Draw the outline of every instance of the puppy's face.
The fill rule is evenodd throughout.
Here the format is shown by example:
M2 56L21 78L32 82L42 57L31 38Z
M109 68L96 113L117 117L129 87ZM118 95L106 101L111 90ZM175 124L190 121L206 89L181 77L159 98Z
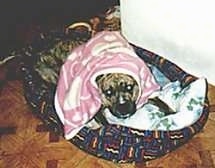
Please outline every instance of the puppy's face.
M132 115L136 112L136 101L138 97L139 92L139 88L137 83L135 79L132 77L128 75L120 73L111 73L107 74L101 75L96 78L96 82L99 88L101 95L102 101L102 105L106 108L108 108L113 115L119 118L126 118Z

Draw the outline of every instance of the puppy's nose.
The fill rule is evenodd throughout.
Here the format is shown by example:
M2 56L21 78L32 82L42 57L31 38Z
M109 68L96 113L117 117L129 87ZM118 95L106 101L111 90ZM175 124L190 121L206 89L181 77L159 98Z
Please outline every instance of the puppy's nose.
M128 102L126 102L122 104L118 104L117 109L118 112L123 116L124 115L131 114L132 115L136 110L135 104L127 101Z
M130 106L129 103L121 103L123 104L119 104L117 110L123 115L127 114L128 113L129 113Z

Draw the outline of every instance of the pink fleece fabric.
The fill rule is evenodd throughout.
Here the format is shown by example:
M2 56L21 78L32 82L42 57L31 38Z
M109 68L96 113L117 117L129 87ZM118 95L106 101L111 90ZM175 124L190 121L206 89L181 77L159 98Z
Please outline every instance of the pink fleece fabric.
M146 102L148 98L154 91L159 89L159 87L146 64L136 54L132 48L119 32L111 32L105 31L99 33L96 35L86 43L74 49L65 62L61 69L55 97L55 105L56 111L64 125L65 137L67 139L74 137L77 132L94 116L101 106L101 101L99 92L95 80L98 75L109 73L124 73L133 76L138 82L140 89L139 96L136 103L138 108L142 106Z

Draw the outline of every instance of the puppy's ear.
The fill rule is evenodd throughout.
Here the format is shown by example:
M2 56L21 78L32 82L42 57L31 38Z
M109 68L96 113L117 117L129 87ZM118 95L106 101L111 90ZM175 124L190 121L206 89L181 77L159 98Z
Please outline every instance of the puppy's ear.
M105 75L103 74L102 74L96 77L96 83L98 84L100 79Z

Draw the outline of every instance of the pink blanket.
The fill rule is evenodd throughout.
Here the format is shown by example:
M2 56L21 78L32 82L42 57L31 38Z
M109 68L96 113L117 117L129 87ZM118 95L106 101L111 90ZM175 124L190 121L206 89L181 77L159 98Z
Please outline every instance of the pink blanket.
M151 93L159 89L159 87L146 64L136 55L132 48L119 32L111 32L105 31L100 33L99 33L86 43L73 50L62 67L61 69L58 83L55 98L55 105L56 111L64 125L65 134L65 138L68 139L72 138L96 113L99 109L101 104L101 100L95 80L98 75L108 73L124 73L133 76L138 82L140 89L139 96L136 103L138 108L142 106L147 100Z

